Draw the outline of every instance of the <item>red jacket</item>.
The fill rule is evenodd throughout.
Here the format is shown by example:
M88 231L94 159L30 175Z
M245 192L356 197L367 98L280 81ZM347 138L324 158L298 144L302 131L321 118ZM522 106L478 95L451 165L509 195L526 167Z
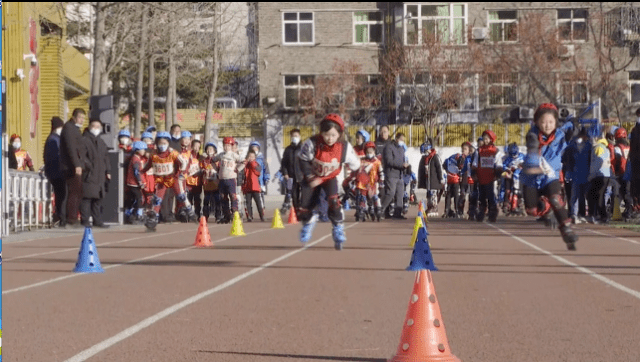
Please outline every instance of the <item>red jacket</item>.
M258 162L255 160L248 163L247 164L244 171L245 173L245 179L244 183L242 187L242 193L257 192L261 192L261 188L259 178L261 172Z

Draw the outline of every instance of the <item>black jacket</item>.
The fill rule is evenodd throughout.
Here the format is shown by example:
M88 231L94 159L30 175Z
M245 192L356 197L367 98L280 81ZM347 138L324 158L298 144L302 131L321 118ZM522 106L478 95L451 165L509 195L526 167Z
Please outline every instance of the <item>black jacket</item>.
M383 150L383 160L382 158L385 175L386 178L395 179L400 179L404 170L404 163L405 152L403 148L397 142L393 141L387 143Z
M375 142L376 148L376 153L378 154L382 154L384 149L386 145L392 142L390 139L386 140L387 141L380 139L382 138L378 137Z
M630 136L630 149L629 151L630 165L632 169L631 176L632 174L632 179L640 179L640 125L636 124L632 130Z
M281 166L280 170L283 176L288 176L295 179L295 155L296 151L301 147L299 142L296 146L293 143L285 148L282 159Z
M438 154L436 152L429 162L429 165L426 165L427 156L425 155L422 156L418 169L418 188L422 189L437 190L442 190L443 186L441 183L443 179L443 172L442 163Z
M86 163L84 158L86 154L86 150L82 135L79 128L75 124L74 120L69 120L64 125L61 133L60 152L62 168L66 178L71 178L75 173L75 167L82 167L84 173L84 168Z
M85 166L82 177L82 192L83 198L87 198L100 199L105 197L106 193L106 174L110 172L110 163L108 159L107 148L106 143L100 138L93 135L86 129L82 138L85 146Z
M50 180L61 179L65 177L62 167L61 157L60 152L61 154L61 138L56 132L51 132L47 139L45 143L44 152L44 168L45 176Z

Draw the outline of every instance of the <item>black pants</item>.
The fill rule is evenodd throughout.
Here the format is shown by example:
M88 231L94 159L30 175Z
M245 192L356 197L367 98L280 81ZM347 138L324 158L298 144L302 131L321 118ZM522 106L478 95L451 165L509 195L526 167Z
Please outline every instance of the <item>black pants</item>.
M66 223L66 213L67 191L66 182L64 178L49 180L53 190L55 199L55 208L54 219L60 221L60 226L64 226Z
M133 205L132 206L133 210L132 215L138 215L138 209L142 208L144 205L144 197L142 191L140 187L133 187L129 186L129 190L133 197L134 201Z
M264 218L264 213L261 192L250 192L244 193L245 199L245 210L248 221L253 219L252 199L255 202L257 208L259 216L261 220Z
M89 218L93 216L93 226L101 226L104 224L102 220L101 208L102 204L102 199L98 199L82 198L80 206L81 221L82 225L86 227L90 227Z
M453 207L457 214L462 214L462 212L459 208L460 184L447 184L447 192L445 198L445 215L448 215L451 210L451 201L453 198Z
M67 219L67 224L73 225L78 223L78 214L82 198L82 180L80 175L75 175L72 177L66 179L67 193L66 215Z
M321 190L324 190L326 195L326 200L328 203L328 216L334 226L343 222L344 218L342 207L338 195L338 180L334 178L326 181L322 184L314 188L312 188L305 180L301 184L301 192L300 205L297 210L298 219L305 223L311 219L314 208L320 204L320 198Z
M382 204L381 209L384 212L387 208L392 203L395 197L395 205L394 216L401 215L403 205L404 189L405 186L403 180L399 178L385 178L385 194L382 200Z
M495 192L495 181L485 185L478 185L478 214L482 220L488 208L488 215L490 220L494 220L498 216L498 212L497 203Z
M204 191L203 215L208 219L211 213L213 212L215 219L222 219L222 206L221 201L220 194L217 190L215 191Z
M202 200L201 196L202 192L202 186L188 186L187 198L192 206L197 217L199 219L201 215L201 208Z
M160 211L160 216L162 221L167 222L175 220L175 216L173 210L175 195L173 188L167 188L166 192L163 198Z
M568 211L561 194L562 185L558 179L550 183L542 189L538 189L534 187L526 186L523 187L523 192L525 207L529 215L536 216L540 216L540 214L543 210L538 210L538 203L541 195L549 198L550 205L559 224L561 225L568 222Z
M598 215L601 221L605 222L610 220L611 214L606 204L605 194L608 187L612 185L613 189L612 197L613 196L617 195L618 191L617 183L609 177L600 176L591 180L591 184L587 193L587 199L590 216L594 217Z
M630 196L633 201L633 205L637 205L640 204L640 178L635 178L630 181Z

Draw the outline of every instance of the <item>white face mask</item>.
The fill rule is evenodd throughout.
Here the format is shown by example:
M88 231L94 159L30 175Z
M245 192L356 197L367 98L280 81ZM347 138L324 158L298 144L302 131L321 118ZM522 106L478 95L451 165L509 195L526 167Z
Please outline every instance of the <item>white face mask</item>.
M101 132L102 131L98 128L94 128L90 130L90 134L91 133L95 136L97 137Z
M375 157L375 153L367 153L367 158L371 159Z
M297 145L300 141L300 137L294 137L292 138L291 139L292 143L295 145Z
M399 141L397 142L400 147L404 146L405 145L404 141Z
M128 138L122 138L119 140L120 144L124 145L128 145L130 143L130 139Z
M13 142L12 145L14 149L20 149L21 145L21 142L17 141L15 142Z
M209 153L208 151L208 155L211 157L215 156L215 152L214 151L210 151Z
M60 127L54 130L54 131L57 135L61 135L62 127Z
M76 124L78 123L74 124L76 125L76 127L80 128L84 125L82 124Z
M148 145L154 144L153 143L153 141L152 140L148 140L144 142Z
M579 138L576 140L577 144L582 144L584 140L581 138Z
M158 145L158 147L159 151L164 152L168 149L168 145L166 144L162 144Z
M176 133L178 134L174 134L171 136L175 139L180 139L181 137L181 133Z

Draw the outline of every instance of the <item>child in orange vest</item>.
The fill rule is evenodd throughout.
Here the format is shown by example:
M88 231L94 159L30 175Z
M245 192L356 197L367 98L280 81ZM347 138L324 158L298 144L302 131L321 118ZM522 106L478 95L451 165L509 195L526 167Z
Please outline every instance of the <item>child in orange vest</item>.
M30 171L34 171L33 162L29 154L26 150L21 149L21 139L19 135L13 134L10 139L11 150L10 155L15 157L15 166L10 158L10 168L13 168L19 171L24 171L28 170Z
M494 132L490 130L485 130L482 135L484 145L478 149L472 164L472 170L474 170L477 176L479 195L479 208L475 219L479 222L483 221L488 207L488 212L489 222L496 222L498 214L497 202L495 192L495 186L496 176L502 172L502 156L501 151L493 144L496 140L496 136Z
M210 216L212 211L217 222L219 222L222 218L221 205L219 189L218 163L213 161L217 152L217 148L214 143L209 142L205 146L205 152L204 156L201 160L200 164L203 174L203 189L204 193L203 214L208 222Z

